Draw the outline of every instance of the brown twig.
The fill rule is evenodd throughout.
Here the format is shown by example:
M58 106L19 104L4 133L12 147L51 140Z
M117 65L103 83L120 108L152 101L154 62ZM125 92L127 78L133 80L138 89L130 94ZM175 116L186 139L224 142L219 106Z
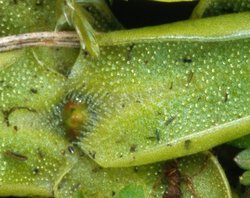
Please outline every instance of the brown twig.
M79 48L80 46L79 38L75 32L36 32L34 33L28 33L3 37L0 37L0 52L8 51L22 48L26 47L37 46L58 47L75 48Z

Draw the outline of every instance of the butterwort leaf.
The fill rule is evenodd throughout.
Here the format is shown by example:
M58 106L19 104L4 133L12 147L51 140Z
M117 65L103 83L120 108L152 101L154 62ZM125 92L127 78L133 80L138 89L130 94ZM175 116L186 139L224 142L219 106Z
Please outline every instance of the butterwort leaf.
M192 18L201 18L213 16L217 16L219 15L233 13L244 12L249 11L250 6L250 2L249 1L241 0L237 1L229 0L201 0L197 5L194 10L192 14ZM250 144L250 136L248 135L229 143L230 144L237 147L242 148L249 148Z
M85 156L80 157L80 161L74 166L72 170L65 175L58 186L58 188L55 192L56 197L70 197L73 195L78 195L81 197L114 197L118 198L125 197L143 197L147 198L154 197L162 197L167 195L172 196L179 194L185 197L197 196L198 197L205 197L208 193L213 197L231 197L230 189L225 175L216 158L211 153L204 153L178 159L149 165L124 168L102 168L92 160Z
M225 14L235 13L249 11L250 7L250 2L247 0L236 0L238 1L232 0L200 0L199 2L193 11L191 19L192 18L200 18L213 16L217 16Z
M16 110L9 119L9 123L8 126L2 112L0 115L0 164L0 196L40 196L49 197L53 196L54 187L56 188L63 175L67 173L77 161L76 156L69 152L68 149L71 145L60 136L52 132L50 128L45 126L46 125L41 126L41 120L37 114L38 113L30 112L27 110ZM16 122L17 119L20 122Z
M208 149L223 143L240 137L250 132L249 101L250 72L248 51L250 50L248 31L250 27L250 23L246 23L250 18L249 13L244 13L176 23L169 25L134 30L118 31L98 36L101 54L97 60L93 60L88 55L79 57L69 76L68 83L69 89L75 87L83 102L88 104L94 116L87 130L81 131L83 137L80 144L85 153L95 153L94 160L104 167L129 166L155 162L187 155ZM204 30L203 26L211 27Z
M12 111L16 108L28 108L33 109L33 111L43 110L50 107L55 103L59 101L61 96L64 92L63 88L66 77L52 69L52 63L44 59L40 62L33 50L29 49L30 50L23 50L22 55L19 55L14 52L15 56L13 56L12 60L18 59L12 62L10 61L8 66L3 66L0 72L0 88L1 92L0 105L1 110L5 112L5 114ZM9 55L13 52L8 52ZM48 64L44 64L45 61Z
M43 31L53 30L56 23L55 8L55 1L47 0L21 0L23 1L15 0L11 1L7 0L0 1L0 10L1 16L0 21L1 27L0 36L3 36L23 33Z

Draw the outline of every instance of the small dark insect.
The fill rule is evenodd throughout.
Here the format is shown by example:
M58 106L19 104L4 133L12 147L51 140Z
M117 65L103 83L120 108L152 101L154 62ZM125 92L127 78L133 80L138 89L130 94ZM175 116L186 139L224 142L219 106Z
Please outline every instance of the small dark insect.
M103 168L99 166L98 166L92 169L93 174L94 173L96 173L102 170Z
M75 150L73 146L68 146L68 149L69 153L74 154Z
M12 159L20 161L24 161L28 160L28 157L16 152L9 150L8 150L4 152L4 156L5 156Z
M176 160L169 162L165 165L163 173L164 175L164 179L167 185L167 189L164 192L162 196L162 198L180 198L182 197L182 193L180 188L181 180L181 174L178 168L178 164Z
M137 147L136 143L135 145L134 143L132 146L131 144L130 151L131 152L135 152Z
M39 168L38 167L34 167L33 169L32 167L32 172L35 176L36 175L39 173Z
M176 116L172 116L165 121L165 126L167 126L171 124L176 118Z
M190 149L190 148L192 141L190 140L186 140L185 139L184 144L185 149Z
M151 140L157 140L155 141L159 142L161 138L160 130L158 129L156 129L154 135L146 137L146 139Z
M134 168L134 172L136 172L136 174L139 170L138 166L135 166Z
M182 59L183 63L192 63L192 59L188 57L185 57Z
M38 93L37 89L31 88L30 91L32 94L37 94Z
M225 92L224 95L224 102L227 102L228 100L228 94L229 96L228 92Z
M156 129L155 132L156 141L159 142L161 137L160 138L160 133L159 129Z
M83 56L86 57L90 54L88 52L84 50L83 52Z
M13 126L13 129L16 131L18 131L18 127L17 126Z

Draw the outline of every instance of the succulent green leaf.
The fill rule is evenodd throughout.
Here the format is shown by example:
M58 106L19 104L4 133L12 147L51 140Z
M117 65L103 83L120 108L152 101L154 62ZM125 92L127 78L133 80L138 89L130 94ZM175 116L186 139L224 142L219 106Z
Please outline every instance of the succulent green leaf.
M0 36L14 35L17 34L34 32L45 31L53 31L55 27L57 19L56 12L56 0L21 0L23 1L15 0L4 0L0 2L0 11L1 15L0 20L1 27ZM32 64L38 63L44 66L54 70L65 75L69 72L70 67L73 63L78 54L79 49L62 49L34 48L31 52L33 57ZM20 56L25 56L21 58L23 60L27 58L23 50L13 51L11 52L1 53L0 57L1 61L0 65L0 69L4 69L3 68L13 64ZM66 53L69 56L65 56ZM19 65L22 67L24 65Z
M1 111L4 111L6 115L15 109L22 108L28 108L34 111L43 110L45 107L50 109L52 105L60 101L61 96L64 92L63 88L66 77L62 75L55 71L50 68L50 65L44 63L51 63L45 59L41 60L36 56L36 52L32 50L26 50L15 52L7 52L13 55L7 55L4 53L5 57L6 58L2 60L8 60L8 62L2 62L2 64L9 63L7 67L1 68L0 77L0 88L1 92L0 105Z
M250 168L250 149L249 148L242 151L236 156L234 160L235 160L235 161L238 165L240 167L245 170L248 170L246 171L245 171L239 179L240 179L240 183L244 185L250 185L250 170L249 172ZM243 140L241 141L237 141L239 142L243 142Z
M113 14L105 1L106 0L77 0L76 2L85 8L86 12L87 10L86 16L93 27L96 31L101 32L107 32L124 28L122 26Z
M200 0L199 2L193 11L192 16L192 18L200 18L212 16L218 16L218 15L234 13L249 11L250 9L250 1L248 0Z
M223 143L240 137L250 132L250 121L249 88L250 84L249 49L249 36L250 23L244 23L250 20L250 14L244 13L177 23L169 25L135 30L119 31L98 36L101 52L100 58L93 60L88 56L81 55L74 66L69 77L68 86L77 88L76 90L88 104L94 116L88 129L82 132L83 137L80 144L81 148L87 153L95 153L95 160L104 167L140 165L187 155L208 149ZM211 28L204 30L203 26Z
M23 52L22 50L18 50L10 53L8 52L0 53L0 61L1 59L0 66L0 71L4 69L18 61L18 59L22 56Z
M235 13L249 11L250 9L250 1L246 0L236 0L238 1L232 0L201 0L197 5L192 14L192 18L201 18L205 17L216 16L224 14ZM232 142L230 142L230 144L240 148L249 148L250 146L250 136L246 136L242 138L240 138Z
M235 158L235 162L242 168L246 170L250 170L250 149L247 149L243 151L238 154Z
M6 124L3 114L0 114L0 174L0 196L40 196L49 197L53 196L53 191L57 186L63 175L69 171L76 161L76 157L67 151L70 144L61 137L54 133L44 125L40 127L41 120L36 113L25 110L16 110L9 119L9 125Z
M44 31L53 30L55 26L56 22L55 9L55 0L21 0L23 1L15 0L2 0L0 3L0 11L1 15L0 20L1 29L0 32L0 36L3 36L23 33L32 32Z
M240 175L240 180L241 184L249 186L250 184L250 171L246 171L246 173L245 171L241 177Z
M100 31L108 31L121 28L102 0L67 0L68 6L65 10L70 9L71 22L86 45L90 55L82 52L74 65L78 50L64 49L32 48L0 54L0 196L83 197L149 197L177 196L190 197L231 197L228 182L216 158L209 153L193 155L165 162L164 160L192 154L250 133L250 112L249 105L250 69L249 65L250 39L250 14L246 13L208 19L177 23L170 25L133 30L99 34L94 38L94 31L90 25ZM15 0L11 1L3 0L0 4L0 36L37 31L50 31L54 29L58 15L62 9L59 1L41 0ZM248 170L248 149L235 158L238 164ZM248 185L250 180L248 171L240 178L243 184ZM100 57L94 60L90 56L98 53L97 46L101 48ZM75 136L72 143L65 136ZM81 3L89 11L83 10L77 3ZM159 162L149 165L135 166L154 162ZM105 168L104 167L123 167L127 168Z
M240 148L244 148L245 149L250 147L250 135L245 135L247 136L244 136L240 138L228 143L229 144L236 147Z
M183 197L205 197L209 195L209 197L232 197L230 187L225 174L216 157L208 152L202 155L193 155L189 157L181 158L179 166L184 179L183 184L186 189ZM207 184L212 188L213 190L207 188ZM214 186L211 186L208 184L212 184ZM191 182L188 180L191 179Z
M169 161L161 163L135 167L125 168L102 168L90 159L87 157L80 157L80 160L69 173L65 175L58 187L58 191L56 191L56 197L68 197L79 194L80 197L120 197L143 197L147 198L154 197L162 197L164 193L170 193L173 189L180 192L184 197L192 197L190 196L205 197L208 193L213 197L231 197L231 193L228 184L227 180L216 158L214 158L211 154L205 153L183 158L173 161ZM172 186L174 178L170 174L174 172L178 173L178 178L181 184Z

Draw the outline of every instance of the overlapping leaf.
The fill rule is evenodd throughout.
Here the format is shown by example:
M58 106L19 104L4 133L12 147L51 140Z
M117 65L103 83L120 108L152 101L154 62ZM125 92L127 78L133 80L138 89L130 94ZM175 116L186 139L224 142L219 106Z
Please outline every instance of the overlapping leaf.
M82 97L82 102L87 104L92 114L89 130L82 131L83 138L80 146L87 153L95 153L95 160L103 166L128 166L149 163L177 157L208 149L214 146L228 141L249 133L249 115L250 111L249 104L249 88L250 84L249 73L249 36L247 31L250 25L244 21L249 21L249 14L240 14L175 24L167 26L159 26L153 35L150 27L138 30L116 32L104 35L99 37L101 48L101 56L96 61L88 57L80 57L73 68L69 77L70 87L83 87L78 89L78 94ZM210 26L209 30L202 29L203 26Z
M162 197L164 193L171 193L171 191L180 192L184 197L188 197L192 196L197 197L205 197L208 193L213 197L219 196L224 197L231 197L231 193L223 172L216 159L209 153L196 155L190 157L162 163L136 167L126 168L103 169L87 157L81 157L79 162L74 167L62 180L56 192L59 197L69 197L73 195L83 195L87 197L114 197L118 198L129 197L143 197L147 198L154 197ZM176 178L174 177L178 177L180 183L175 185ZM175 172L178 175L170 175ZM211 173L214 177L210 177Z
M97 38L101 48L101 58L94 60L87 55L80 54L76 63L74 63L78 50L62 49L34 48L1 54L0 73L0 111L0 196L7 196L104 197L134 197L162 197L163 193L179 192L185 197L195 196L202 197L209 194L213 197L230 197L230 191L224 174L216 159L210 154L201 154L180 159L174 161L127 168L102 168L96 162L104 166L129 166L137 164L145 164L194 153L235 138L250 132L249 121L249 44L250 40L247 31L250 27L248 13L208 20L137 30L102 34ZM0 1L2 31L0 35L4 35L36 31L53 31L56 23L54 1L6 1ZM92 5L90 1L81 2L91 15L90 20L97 30L106 31L121 28L101 0ZM74 107L81 107L79 111L72 111L73 121L79 112L88 115L87 119L80 119L80 126L72 129L65 122L63 114L72 103ZM77 129L81 135L80 149L74 147L64 135ZM180 183L174 185L169 174L173 169ZM204 30L204 26L209 26L210 30ZM13 18L13 12L18 16ZM105 12L100 12L103 7Z
M216 16L226 14L242 12L249 11L250 7L250 1L248 0L200 0L198 4L194 10L192 14L192 18L199 18L212 16Z

